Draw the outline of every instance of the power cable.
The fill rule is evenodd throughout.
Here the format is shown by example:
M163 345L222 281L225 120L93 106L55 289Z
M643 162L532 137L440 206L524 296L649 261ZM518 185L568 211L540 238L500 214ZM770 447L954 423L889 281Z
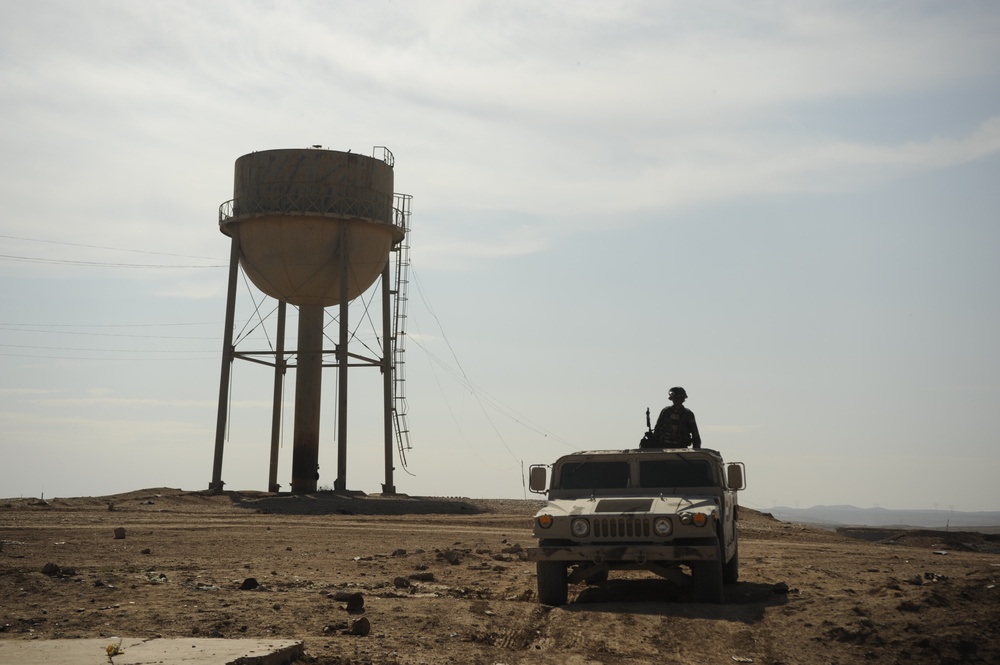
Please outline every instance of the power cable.
M210 260L218 261L223 260L217 257L207 257L160 252L123 248L112 247L48 240L0 234L0 238L4 238L31 242L88 248L156 255Z
M0 260L8 260L28 263L51 264L58 264L91 267L137 268L173 269L184 268L227 268L227 264L195 265L143 264L119 263L86 261L63 259L51 259L10 255L0 255Z

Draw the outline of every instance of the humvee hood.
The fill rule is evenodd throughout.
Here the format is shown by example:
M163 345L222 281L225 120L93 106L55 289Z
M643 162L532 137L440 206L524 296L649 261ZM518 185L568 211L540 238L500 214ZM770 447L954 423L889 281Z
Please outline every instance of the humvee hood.
M684 512L709 512L718 508L717 498L710 496L689 496L680 497L669 496L601 497L551 500L537 514L577 516L594 516L605 517L615 515L638 515L642 514L657 515L672 515Z

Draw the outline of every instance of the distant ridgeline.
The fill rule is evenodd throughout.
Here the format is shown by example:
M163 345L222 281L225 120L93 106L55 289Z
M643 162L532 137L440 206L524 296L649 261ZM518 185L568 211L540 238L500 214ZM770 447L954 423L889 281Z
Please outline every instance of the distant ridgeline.
M780 506L765 510L781 521L804 523L833 529L839 526L908 527L932 528L937 530L958 529L980 531L986 533L1000 533L1000 512L967 512L948 510L892 510L880 508L860 508L848 505L816 506L802 509Z

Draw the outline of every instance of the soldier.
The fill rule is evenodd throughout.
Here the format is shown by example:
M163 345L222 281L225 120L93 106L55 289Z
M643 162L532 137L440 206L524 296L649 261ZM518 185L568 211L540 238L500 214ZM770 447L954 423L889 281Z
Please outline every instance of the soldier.
M674 387L669 390L669 399L673 404L661 410L654 429L654 438L663 448L683 448L692 447L696 449L701 449L701 441L696 422L694 413L682 405L687 397L686 391L681 387Z

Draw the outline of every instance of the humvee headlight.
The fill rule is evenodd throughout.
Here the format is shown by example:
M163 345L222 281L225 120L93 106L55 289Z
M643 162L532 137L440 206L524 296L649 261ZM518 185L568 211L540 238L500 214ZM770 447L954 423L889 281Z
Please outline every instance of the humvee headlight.
M664 537L669 536L672 532L672 523L670 519L665 517L661 517L656 519L653 524L653 529L657 537Z
M680 517L681 524L686 525L690 525L692 522L692 515L689 513L682 513Z
M699 527L703 527L707 524L708 520L708 516L703 513L695 513L692 517L692 522L695 526Z
M581 518L576 518L571 523L571 532L574 537L581 538L587 536L590 531L590 526L588 520Z
M552 516L547 514L543 514L537 518L537 524L542 528L548 528L552 526L553 522Z

